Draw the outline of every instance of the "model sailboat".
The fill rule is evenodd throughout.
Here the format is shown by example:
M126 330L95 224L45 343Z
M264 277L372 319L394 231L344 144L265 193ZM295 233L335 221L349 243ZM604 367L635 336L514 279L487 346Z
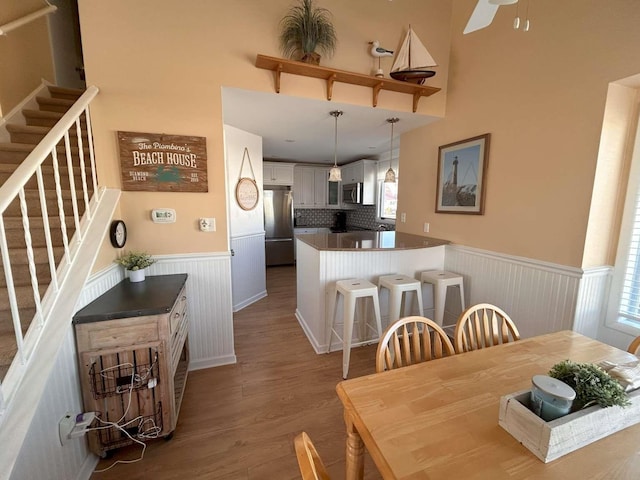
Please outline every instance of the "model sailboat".
M434 76L436 72L427 68L437 66L435 61L410 26L409 29L394 61L390 74L393 79L420 84L427 78Z

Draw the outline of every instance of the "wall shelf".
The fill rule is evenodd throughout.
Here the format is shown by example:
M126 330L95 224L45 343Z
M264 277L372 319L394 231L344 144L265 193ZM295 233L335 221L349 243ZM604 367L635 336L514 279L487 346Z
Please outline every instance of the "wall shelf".
M280 81L281 73L286 73L322 79L327 82L327 100L331 100L334 82L338 82L369 87L373 89L372 106L377 107L379 91L384 90L410 94L413 96L413 112L416 112L420 98L429 96L441 90L440 88L399 81L391 79L377 77L309 64L301 62L257 54L255 67L273 71L276 93L280 93Z

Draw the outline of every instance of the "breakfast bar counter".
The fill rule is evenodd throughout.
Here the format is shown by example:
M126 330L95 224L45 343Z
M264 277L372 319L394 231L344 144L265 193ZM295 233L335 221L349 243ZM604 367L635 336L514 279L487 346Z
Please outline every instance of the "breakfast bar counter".
M392 231L377 232L371 231L356 231L343 233L327 233L300 235L296 237L297 277L297 298L296 317L316 352L323 353L327 351L328 341L326 330L327 323L333 321L336 281L357 278L367 280L377 285L379 275L404 274L418 279L421 271L443 269L446 240ZM388 291L380 293L380 302L383 330L388 324ZM354 329L353 346L377 342L377 338L359 338L358 329ZM430 288L424 286L425 307L432 305ZM342 348L334 336L330 350L338 350Z
M405 233L392 231L353 231L342 233L324 233L300 235L299 239L303 242L313 247L318 250L361 250L418 249L428 247L433 247L447 244L449 241Z

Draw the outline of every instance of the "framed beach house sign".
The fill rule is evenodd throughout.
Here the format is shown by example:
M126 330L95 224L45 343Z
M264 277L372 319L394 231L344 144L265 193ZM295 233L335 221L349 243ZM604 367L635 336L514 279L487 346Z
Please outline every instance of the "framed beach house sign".
M487 170L490 134L485 134L439 147L436 207L436 213L484 214L485 187Z
M117 131L121 171L122 191L183 192L208 192L206 137L144 133Z

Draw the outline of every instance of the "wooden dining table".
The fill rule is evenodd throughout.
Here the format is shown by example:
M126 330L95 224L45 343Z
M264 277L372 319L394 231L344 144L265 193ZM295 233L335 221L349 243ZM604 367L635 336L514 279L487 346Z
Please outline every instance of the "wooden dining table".
M640 424L634 425L581 448L549 463L543 463L498 424L500 398L504 395L530 388L532 375L547 373L552 365L565 359L594 363L605 360L621 363L637 359L629 353L570 331L561 331L362 377L342 381L337 386L337 393L343 405L347 430L346 471L348 480L362 479L364 472L364 451L365 447L384 479L418 480L423 479L640 479Z

